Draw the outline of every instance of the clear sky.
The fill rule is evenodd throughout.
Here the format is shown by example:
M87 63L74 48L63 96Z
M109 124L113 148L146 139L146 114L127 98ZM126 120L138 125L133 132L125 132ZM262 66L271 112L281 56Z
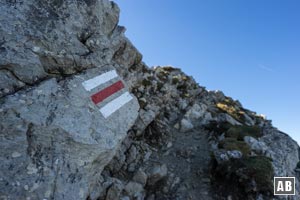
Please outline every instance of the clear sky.
M300 18L300 0L191 0L177 0L115 0L121 10L120 24L127 27L126 35L143 55L143 60L148 66L163 65L171 65L180 68L189 75L193 76L199 84L210 90L221 90L227 95L239 100L248 109L267 115L267 119L272 119L274 126L287 133L300 143Z

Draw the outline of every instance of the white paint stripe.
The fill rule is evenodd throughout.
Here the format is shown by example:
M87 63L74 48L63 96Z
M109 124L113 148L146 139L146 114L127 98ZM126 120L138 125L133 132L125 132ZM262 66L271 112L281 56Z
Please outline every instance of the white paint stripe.
M108 117L123 106L124 105L134 98L128 93L130 92L125 92L120 96L116 98L110 102L105 105L105 106L100 109L100 111L106 119Z
M102 84L107 82L112 79L118 77L118 75L116 71L114 70L110 71L109 71L93 78L85 81L82 83L83 87L88 91L90 91L96 87Z

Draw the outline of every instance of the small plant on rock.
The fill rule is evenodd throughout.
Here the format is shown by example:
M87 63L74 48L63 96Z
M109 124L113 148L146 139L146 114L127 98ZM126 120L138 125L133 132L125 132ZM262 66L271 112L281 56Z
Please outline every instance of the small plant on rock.
M229 128L226 132L225 137L234 138L236 138L238 140L244 140L242 139L246 136L250 136L256 138L258 138L262 136L262 134L261 129L257 126L249 126L243 125L241 126L233 126Z

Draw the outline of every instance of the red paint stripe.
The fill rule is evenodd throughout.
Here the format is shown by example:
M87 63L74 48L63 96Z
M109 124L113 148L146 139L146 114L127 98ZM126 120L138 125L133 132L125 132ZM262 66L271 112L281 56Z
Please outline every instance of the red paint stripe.
M92 95L91 98L94 103L97 104L101 102L105 99L124 88L124 83L123 85L122 81L119 81L109 86L95 94Z

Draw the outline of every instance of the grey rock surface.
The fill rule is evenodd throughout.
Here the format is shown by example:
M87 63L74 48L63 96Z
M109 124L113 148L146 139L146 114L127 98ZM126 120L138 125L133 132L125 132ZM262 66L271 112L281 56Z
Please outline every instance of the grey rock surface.
M142 170L141 169L137 171L133 177L133 181L134 181L143 185L144 186L145 186L147 182L147 178L148 178L146 173Z
M132 181L128 183L125 187L125 191L131 198L142 199L144 198L144 189L142 185L138 183L134 182L133 183Z
M55 79L48 80L33 88L4 98L5 103L1 106L1 142L4 147L1 151L0 177L6 177L0 182L1 188L7 189L0 192L13 200L15 194L36 199L46 198L63 199L70 199L83 198L89 195L89 191L97 181L102 170L114 155L116 150L126 135L127 131L133 124L137 116L138 106L136 100L129 103L107 119L102 116L97 107L90 100L89 95L81 85L81 81L95 72L86 71L85 75L78 75L70 79L59 82ZM5 183L10 183L15 181L19 182L20 186L5 187ZM14 177L17 172L18 177Z
M115 183L108 189L107 194L105 200L111 200L120 199L121 193L124 188L124 184L123 186L122 183Z
M258 141L258 140L250 136L246 136L245 135L244 140L251 148L254 152L260 154L265 155L267 152L268 148L266 144L262 141Z
M234 151L227 151L227 154L229 158L238 159L243 157L241 156L243 156L241 152L236 150L232 150Z
M193 129L194 127L192 123L188 120L186 119L182 119L180 124L180 128L182 132L187 132Z
M155 185L156 182L167 176L168 170L166 165L164 164L162 165L157 165L150 169L148 173L148 180L147 184L151 185Z
M223 114L220 114L219 119L219 121L223 122L227 122L233 125L241 125L241 123L236 120L231 116L225 113L221 113Z
M0 110L0 142L1 146L0 155L0 197L6 199L85 199L89 197L95 200L98 196L97 192L101 178L101 172L115 154L121 143L138 116L139 105L137 99L131 94L133 99L106 119L99 110L102 106L128 90L129 83L124 80L120 68L126 69L136 62L140 54L132 46L124 35L124 28L117 25L119 16L119 7L114 3L106 0L84 1L0 1L0 95L1 99ZM84 89L82 82L113 69L118 71L119 77L89 92ZM102 104L96 105L91 101L91 95L118 80L125 84L125 88L105 100ZM116 62L122 58L125 62Z
M81 72L85 69L99 67L113 64L120 71L127 71L127 68L140 61L141 56L137 51L125 37L123 27L118 26L119 12L119 8L115 3L106 0L84 1L31 1L1 1L0 8L0 32L1 38L0 42L1 48L0 54L1 58L0 63L0 70L2 75L0 77L1 82L7 82L0 85L1 96L13 93L26 85L30 86L45 79L55 76L66 76Z
M296 195L289 198L295 200L300 198L300 190L299 173L295 171L299 162L299 148L298 144L294 141L286 134L272 127L265 127L268 134L261 138L264 143L266 144L267 148L268 155L273 159L273 164L275 176L280 177L296 177ZM285 197L279 197L279 199L285 199Z

